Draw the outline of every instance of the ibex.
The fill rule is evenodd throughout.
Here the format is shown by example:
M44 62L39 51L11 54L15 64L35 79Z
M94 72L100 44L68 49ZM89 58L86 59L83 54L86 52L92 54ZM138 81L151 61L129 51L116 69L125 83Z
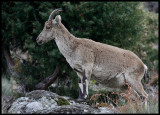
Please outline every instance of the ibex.
M91 77L99 83L100 83L108 87L114 88L118 88L123 89L124 87L125 81L140 95L146 99L149 98L147 94L144 90L141 81L141 80L145 74L146 75L147 71L147 67L136 54L128 50L120 49L120 48L105 44L93 41L93 40L83 38L83 39L78 38L71 34L65 27L62 23L61 20L61 16L57 15L54 20L53 18L57 12L62 11L61 9L55 9L50 15L48 21L45 22L45 24L44 28L37 38L37 43L40 45L54 39L60 51L66 59L66 60L74 71L77 73L79 80L78 78L79 90L79 96L77 100L79 101L83 101L87 98L88 94L88 85Z

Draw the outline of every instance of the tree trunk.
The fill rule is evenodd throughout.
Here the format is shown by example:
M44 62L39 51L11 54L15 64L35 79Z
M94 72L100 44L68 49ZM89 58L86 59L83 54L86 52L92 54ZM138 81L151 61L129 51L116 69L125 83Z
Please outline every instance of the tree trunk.
M14 90L19 93L24 93L25 91L25 89L24 86L25 88L24 84L22 84L17 82L19 78L19 74L14 67L14 63L12 58L11 57L10 51L8 47L4 46L4 44L2 44L3 53L6 61L7 67L8 72L10 76L10 80L12 77L14 81L13 87L13 91Z
M36 85L35 84L35 89L38 90L46 90L57 78L60 72L60 69L57 65L56 68L53 74L52 74L46 78L41 82Z
M9 49L10 48L8 48L3 45L2 46L2 47L5 59L6 59L7 67L8 71L11 76L18 76L18 74L16 70L14 68L14 63L11 57L11 55Z

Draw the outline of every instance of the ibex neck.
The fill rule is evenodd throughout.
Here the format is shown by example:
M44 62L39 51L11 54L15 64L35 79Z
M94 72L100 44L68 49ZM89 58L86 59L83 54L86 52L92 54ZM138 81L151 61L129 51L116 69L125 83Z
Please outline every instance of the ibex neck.
M74 47L75 47L73 42L77 39L65 28L63 24L62 25L61 23L60 28L61 29L57 30L56 34L57 33L55 40L56 43L60 51L63 55L65 58L66 58L71 55L72 51L73 53Z

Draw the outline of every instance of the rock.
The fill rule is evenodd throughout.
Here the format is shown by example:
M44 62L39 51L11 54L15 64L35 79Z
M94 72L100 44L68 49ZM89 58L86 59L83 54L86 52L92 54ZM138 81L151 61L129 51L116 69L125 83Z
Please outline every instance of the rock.
M49 110L44 110L42 113L42 111L38 113L40 113L43 114L41 113L46 114L89 114L94 113L95 110L92 108L88 106L83 105L81 104L82 105L76 104L78 105L72 105L58 106Z
M117 110L104 107L100 107L98 108L99 110L98 109L97 114L101 114L110 113L118 113L118 111Z
M15 100L15 98L11 96L3 95L2 96L1 100L2 104L2 114L5 113L7 113L8 109L12 106L11 105Z
M11 107L8 112L9 113L26 113L25 109L27 104L28 104L34 101L33 99L29 99L29 97L21 97L19 98L15 101L12 103Z
M39 102L32 102L26 105L26 113L33 113L40 110L43 110L43 107L41 103Z
M36 99L39 99L43 97L44 97L48 98L46 99L55 98L59 96L55 93L43 90L35 90L33 91L28 93L24 96Z
M69 97L64 96L60 96L55 93L49 92L50 91L40 90L36 90L31 92L30 92L25 95L25 97L21 97L14 101L11 106L8 112L9 113L31 114L60 114L58 113L65 114L92 114L97 113L95 114L104 113L117 113L112 109L103 107L99 108L94 108L86 104L79 103ZM60 102L62 103L59 103Z

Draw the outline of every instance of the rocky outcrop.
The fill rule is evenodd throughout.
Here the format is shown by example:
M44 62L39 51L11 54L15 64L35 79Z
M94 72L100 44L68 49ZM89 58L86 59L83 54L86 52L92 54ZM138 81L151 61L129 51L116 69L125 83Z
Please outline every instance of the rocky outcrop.
M69 97L64 96L60 96L55 93L49 92L50 91L40 90L35 90L31 92L30 92L25 95L25 97L21 97L15 100L12 104L8 111L8 113L10 113L31 114L35 113L38 114L56 114L60 113L67 114L92 114L109 113L117 113L117 112L109 108L104 107L94 108L84 103L79 103Z
M2 109L2 114L4 113L8 113L7 112L11 105L14 101L15 100L14 97L5 95L2 95L1 99L2 105L1 103L2 108L1 111Z

